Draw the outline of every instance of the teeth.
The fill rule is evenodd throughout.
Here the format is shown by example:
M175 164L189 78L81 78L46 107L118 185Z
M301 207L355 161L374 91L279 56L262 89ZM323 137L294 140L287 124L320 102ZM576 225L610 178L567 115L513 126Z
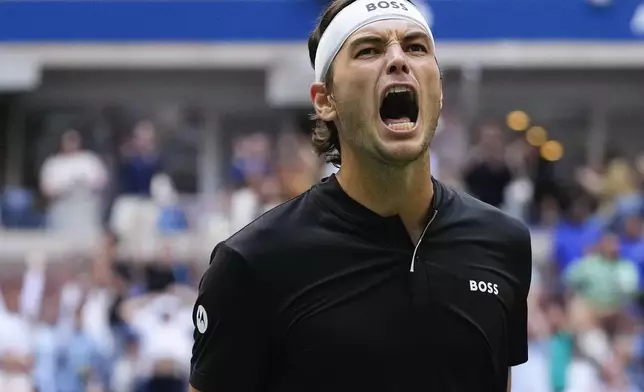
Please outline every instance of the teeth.
M415 124L414 122L406 121L408 122L395 123L387 124L388 128L395 131L406 131L410 130L414 128Z
M386 92L385 96L387 96L392 93L411 92L413 91L410 88L402 86L391 86Z

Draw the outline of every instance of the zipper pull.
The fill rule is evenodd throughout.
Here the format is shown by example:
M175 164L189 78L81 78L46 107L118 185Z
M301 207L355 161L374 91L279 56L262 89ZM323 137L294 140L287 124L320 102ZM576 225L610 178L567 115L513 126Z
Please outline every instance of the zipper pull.
M429 227L434 220L438 212L438 210L434 210L432 215L430 219L424 229L414 249L413 255L412 256L410 268L410 272L414 272L415 262L417 258L417 252L421 243L422 243L424 237Z

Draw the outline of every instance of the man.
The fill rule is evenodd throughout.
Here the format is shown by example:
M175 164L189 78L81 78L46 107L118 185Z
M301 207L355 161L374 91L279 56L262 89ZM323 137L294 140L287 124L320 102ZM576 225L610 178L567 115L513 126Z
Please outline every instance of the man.
M54 229L75 235L98 235L101 229L102 209L101 195L108 183L109 178L106 167L98 155L93 151L82 149L82 135L75 129L69 129L62 134L61 141L61 148L60 152L46 159L41 170L41 189L50 202L48 210L50 226Z
M341 166L338 174L330 177L303 194L270 211L215 248L209 270L204 275L194 310L195 332L190 383L193 391L209 392L292 391L505 391L509 386L508 367L527 361L526 301L531 275L530 235L524 226L491 206L451 190L430 177L428 149L441 108L441 82L431 32L419 11L408 1L337 0L328 7L308 43L317 78L310 91L318 122L313 138L316 149Z
M477 144L470 152L469 161L464 174L464 180L468 190L472 195L485 202L496 207L501 208L504 206L506 189L512 182L513 176L510 168L506 161L504 153L506 146L501 129L493 125L485 125L480 132L480 139Z

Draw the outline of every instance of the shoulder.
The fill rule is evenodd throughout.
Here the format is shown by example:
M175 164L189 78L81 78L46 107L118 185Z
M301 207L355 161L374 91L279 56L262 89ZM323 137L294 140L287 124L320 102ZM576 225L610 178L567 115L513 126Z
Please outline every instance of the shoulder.
M529 287L532 270L532 259L531 236L527 226L517 219L488 204L481 201L463 192L444 188L443 205L443 211L439 210L439 214L445 213L439 228L441 233L440 237L447 244L458 247L467 245L471 252L488 255L493 260L497 260L504 269L515 277L522 287Z
M282 256L297 249L298 245L307 241L305 237L311 237L311 228L316 227L319 220L320 210L309 191L296 197L269 210L234 234L219 246L226 248L228 253L234 252L237 258L245 260L251 268L264 260L276 261Z
M232 303L244 303L248 306L255 306L268 300L267 295L271 290L272 284L271 278L278 272L283 270L283 265L299 247L305 247L300 239L311 231L306 229L314 224L317 211L307 192L270 210L234 234L228 239L217 244L212 252L209 266L201 279L199 303L210 313L228 311L225 307Z
M456 190L443 186L445 195L445 203L444 211L438 211L446 214L446 224L462 231L468 232L470 236L475 236L478 238L496 242L500 241L507 242L519 242L525 244L530 242L530 232L527 226L523 222L505 213L499 209L481 201L462 191Z

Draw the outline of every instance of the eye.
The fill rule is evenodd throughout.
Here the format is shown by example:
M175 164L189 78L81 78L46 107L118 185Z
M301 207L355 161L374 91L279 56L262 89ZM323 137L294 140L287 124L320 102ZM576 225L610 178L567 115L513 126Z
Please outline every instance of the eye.
M422 52L427 53L428 51L424 44L412 44L407 47L408 51L415 52Z
M369 56L377 54L376 49L372 47L368 47L370 48L364 48L358 51L357 55L356 53L356 58L361 57Z

